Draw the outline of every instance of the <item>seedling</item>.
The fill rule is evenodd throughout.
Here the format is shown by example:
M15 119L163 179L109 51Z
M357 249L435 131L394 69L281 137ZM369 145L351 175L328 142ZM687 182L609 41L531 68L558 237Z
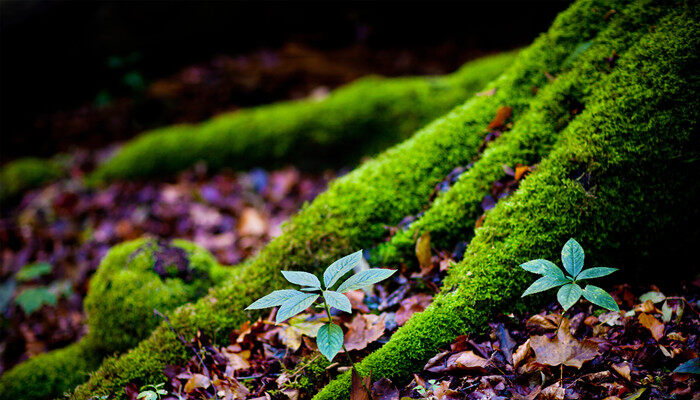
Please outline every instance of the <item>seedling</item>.
M165 395L169 393L161 387L165 386L163 382L159 384L153 385L152 384L143 386L140 393L137 395L137 399L152 400L157 400L161 399L161 395Z
M317 346L322 355L330 361L343 349L354 370L357 374L355 366L344 344L344 335L341 327L333 323L330 309L334 308L347 313L352 313L350 300L344 293L359 289L377 283L390 277L396 270L377 268L366 269L351 276L334 290L331 290L340 280L344 276L358 265L363 260L361 250L333 262L325 271L323 275L323 286L318 278L310 273L298 271L282 271L283 276L291 283L302 286L300 291L291 289L274 291L251 304L245 310L261 309L279 306L276 316L276 322L280 323L302 312L319 300L319 307L325 309L329 321L319 328L316 338ZM364 388L370 393L369 388Z
M566 274L552 262L542 259L532 260L520 265L526 271L538 274L544 275L536 281L523 293L522 297L551 289L556 287L560 287L556 297L565 312L577 302L582 296L593 304L612 311L619 311L619 307L610 294L601 288L590 284L586 285L585 289L582 289L580 283L587 280L606 276L616 271L616 268L598 267L583 270L584 260L584 250L572 237L562 248L561 257Z

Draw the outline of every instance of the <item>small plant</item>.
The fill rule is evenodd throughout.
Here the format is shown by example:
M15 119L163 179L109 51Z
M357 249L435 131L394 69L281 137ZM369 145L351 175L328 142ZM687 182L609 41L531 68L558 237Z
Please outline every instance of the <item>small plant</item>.
M586 280L603 277L615 272L617 268L599 267L591 268L584 270L584 250L572 237L562 248L561 257L566 274L552 262L542 259L532 260L520 265L526 271L538 274L544 275L537 280L523 293L522 297L544 291L561 286L557 294L558 303L563 307L564 313L579 300L582 296L592 303L612 311L619 311L619 307L611 296L604 290L599 287L589 284L582 290L580 283Z
M157 400L161 399L161 395L165 395L169 393L161 387L164 387L164 383L153 385L146 385L141 388L141 392L137 395L137 399L152 400Z
M291 283L302 286L301 291L291 289L274 291L251 304L245 310L261 309L280 306L276 316L276 322L280 323L300 313L312 305L320 298L320 305L327 313L328 323L321 326L318 331L316 339L319 350L330 362L341 350L345 350L343 332L340 326L333 323L330 308L334 308L348 313L352 313L350 299L344 293L356 290L377 283L391 276L396 270L377 268L371 268L360 272L350 277L338 286L337 290L331 290L334 285L339 282L341 278L356 267L362 261L362 251L358 251L334 262L326 269L323 275L323 287L317 277L310 273L297 271L281 271L285 278Z

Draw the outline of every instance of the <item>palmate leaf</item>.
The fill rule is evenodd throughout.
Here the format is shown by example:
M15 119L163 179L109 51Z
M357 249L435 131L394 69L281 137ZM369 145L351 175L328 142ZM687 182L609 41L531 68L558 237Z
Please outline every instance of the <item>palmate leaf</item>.
M563 285L570 282L570 280L564 277L544 276L537 280L523 293L521 297L537 293L548 290L555 287Z
M594 267L596 268L591 268L581 271L579 275L576 278L577 280L590 279L606 276L618 270L617 268L601 267Z
M358 251L333 262L325 271L323 275L323 279L326 289L330 289L337 281L362 261L362 250Z
M316 288L320 288L321 284L318 278L312 274L307 272L299 271L281 271L284 277L291 283L296 284L302 286L308 286Z
M609 294L603 289L593 285L587 285L582 294L584 298L594 304L612 311L619 311L619 308L617 304L610 294Z
M576 278L583 268L584 262L584 251L577 241L571 238L564 245L561 252L561 258L565 269L572 277Z
M313 304L314 302L319 296L318 294L298 292L299 293L289 298L282 303L276 315L276 322L279 323L303 311Z
M351 307L350 301L346 295L333 291L323 291L323 296L325 300L328 304L331 307L350 313L352 312Z
M396 270L377 268L372 268L358 273L349 278L337 288L337 292L344 293L362 288L374 284L390 277Z
M564 311L568 310L572 306L579 300L582 295L582 289L578 284L573 283L562 286L557 293L557 298Z
M317 346L320 352L331 362L342 348L344 338L342 330L339 326L331 323L321 326L317 335Z
M564 274L562 270L553 263L547 260L541 259L537 259L526 262L520 266L528 272L530 272L547 276L559 277L564 278Z
M286 290L277 290L259 299L247 307L246 310L262 309L267 308L273 307L281 305L284 301L293 296L302 293L296 290L288 289Z

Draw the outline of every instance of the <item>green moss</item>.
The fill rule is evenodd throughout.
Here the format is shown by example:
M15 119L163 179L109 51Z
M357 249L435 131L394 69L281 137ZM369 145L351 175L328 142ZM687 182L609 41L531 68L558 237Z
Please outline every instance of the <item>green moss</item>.
M14 197L29 189L36 187L58 178L63 174L61 166L56 161L33 158L23 158L11 162L4 166L0 170L0 200L3 200Z
M620 2L602 1L584 1L577 4L559 18L550 32L540 37L535 44L521 53L513 67L488 87L498 89L493 96L476 97L429 125L405 142L389 150L333 183L327 191L306 207L285 226L283 235L275 239L253 260L236 269L231 279L202 300L180 308L169 316L177 330L188 337L199 330L225 343L230 331L246 320L257 318L261 314L242 311L252 300L270 291L286 286L278 270L292 268L318 272L334 259L357 249L373 246L386 234L384 226L397 224L404 216L418 212L428 202L434 186L456 166L466 164L476 156L487 126L500 106L506 104L514 108L513 119L515 124L529 108L533 98L532 85L542 89L551 84L542 70L557 74L563 69L563 63L580 44L594 37L610 25L602 16L612 7L620 7ZM95 394L121 395L120 390L127 383L161 379L163 367L169 363L185 361L187 354L168 329L161 325L150 337L128 353L101 367L88 382L76 391L74 399L86 399Z
M374 76L365 78L332 92L326 99L292 101L249 109L222 115L197 125L180 125L147 132L129 143L114 156L92 174L91 181L99 181L120 178L138 178L178 172L202 160L211 168L247 168L263 165L270 166L291 162L300 167L340 166L381 150L407 137L424 125L464 101L501 73L513 61L515 54L511 52L489 57L468 63L455 73L441 77L384 78Z
M320 353L316 352L315 354L301 359L296 367L292 369L285 369L285 371L291 378L284 388L299 389L302 398L309 398L325 385L329 380L329 375L326 369L331 363L324 357Z
M561 143L545 158L537 172L528 177L516 194L498 204L470 243L464 261L451 270L443 291L425 312L417 315L398 331L386 345L366 358L358 368L366 373L371 370L374 378L387 377L399 383L457 335L480 331L493 313L513 310L523 290L532 279L517 264L533 258L556 258L558 250L568 237L576 237L587 250L587 262L618 265L631 272L643 257L659 258L690 244L697 235L697 226L682 222L685 218L697 222L698 212L692 207L697 198L699 186L688 171L697 167L698 143L693 134L697 130L698 82L695 66L698 61L698 6L676 3L673 11L630 50L628 63L611 73L608 83L593 93L588 107L565 131ZM315 400L348 398L349 376L345 375L327 386ZM675 247L659 246L660 237L674 235ZM581 165L590 176L590 185L579 180Z
M225 279L229 272L218 264L211 254L193 244L183 241L174 241L171 246L165 246L147 238L117 245L107 253L91 281L85 307L88 317L89 332L81 341L68 347L35 357L9 371L0 378L0 399L45 399L59 396L88 379L88 374L98 368L104 356L129 349L146 337L162 321L154 315L154 308L164 313L178 306L203 296L214 283ZM163 263L155 264L159 258Z

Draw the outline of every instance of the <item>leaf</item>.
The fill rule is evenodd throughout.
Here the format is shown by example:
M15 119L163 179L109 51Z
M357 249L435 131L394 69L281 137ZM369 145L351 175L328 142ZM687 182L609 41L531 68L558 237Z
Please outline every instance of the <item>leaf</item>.
M15 298L15 302L22 308L27 315L31 314L39 309L44 305L56 305L57 301L57 295L44 287L39 287L35 288L29 288L25 289Z
M584 263L584 251L577 241L571 238L564 245L561 252L561 257L564 267L569 274L575 278L582 270Z
M288 289L286 290L277 290L259 299L247 307L245 310L261 309L279 306L285 301L293 296L302 293L296 290Z
M698 374L700 374L700 358L695 358L683 363L676 368L673 372L675 373Z
M498 108L498 109L494 118L487 127L488 130L490 130L501 127L510 116L512 112L512 108L507 106L502 106Z
M475 354L472 350L464 351L453 355L448 358L446 364L446 371L462 370L465 371L484 371L488 365L489 361L486 359Z
M48 274L52 271L52 265L48 263L44 262L40 262L23 266L15 275L15 278L19 281L24 282L33 280L42 276Z
M308 286L316 288L320 288L321 284L316 276L307 272L299 271L281 271L284 277L291 283L296 284L302 286Z
M535 358L537 363L553 366L566 365L580 369L584 362L592 360L599 355L597 343L589 339L579 341L570 334L570 324L569 320L565 318L562 322L561 326L555 337L551 339L544 335L538 336L534 336L530 338L530 346L535 354Z
M148 390L149 391L144 391L138 394L137 399L152 400L157 400L158 396L154 391Z
M562 270L553 263L547 260L541 259L535 259L537 260L532 260L520 265L524 269L529 272L530 272L547 276L560 277L564 277Z
M323 293L324 298L330 307L331 307L350 313L352 312L351 305L349 298L345 295L334 291L330 291L326 290Z
M430 233L426 232L418 238L415 247L415 253L418 260L419 264L422 269L428 268L432 265L431 244Z
M276 322L279 323L303 311L314 303L314 302L319 296L318 294L298 292L299 293L289 298L283 302L278 311L276 317Z
M543 276L537 280L523 293L521 297L537 293L548 290L555 287L563 285L570 282L567 278L563 277Z
M378 340L384 333L385 329L385 321L386 313L379 316L374 314L361 314L354 317L352 321L348 326L348 331L345 336L345 346L348 351L355 350L360 350L366 348L368 344Z
M639 301L642 303L646 302L648 300L652 301L654 303L658 303L666 299L666 297L663 293L656 291L651 291L646 293L639 297Z
M373 383L372 388L373 395L376 400L399 400L399 391L395 385L389 379L385 378L381 378L381 379Z
M621 376L627 380L628 382L632 382L631 372L631 368L629 363L627 362L623 362L616 364L612 364L612 368Z
M283 344L294 351L298 350L302 343L303 334L310 337L316 337L319 329L325 324L317 320L309 319L312 314L302 314L291 318L287 322L288 327L278 333L278 337Z
M10 303L16 287L16 281L13 279L9 279L8 281L0 285L0 313L4 312Z
M352 370L350 400L372 400L366 388L371 386L371 372L369 376L363 377L359 376L354 368Z
M569 65L574 61L589 48L591 47L592 43L592 41L586 41L588 42L581 43L566 59L563 64L563 65L567 66Z
M653 338L658 342L664 335L665 325L659 321L653 316L649 314L643 313L639 315L638 319L642 326L643 326L649 330Z
M670 322L671 319L673 314L673 309L668 305L668 301L665 301L662 307L662 319L664 323Z
M211 383L210 379L206 376L201 374L195 374L186 382L184 389L186 393L190 393L199 388L205 388L205 389L209 387Z
M325 271L323 275L323 278L326 289L330 289L335 283L358 264L359 264L362 258L362 250L358 251L333 262Z
M347 279L337 290L337 292L343 293L359 289L374 284L390 277L396 270L377 268L371 268L354 275Z
M618 270L617 268L601 267L593 267L595 268L590 268L582 271L576 278L577 280L590 279L606 276Z
M414 313L422 312L432 303L432 296L422 293L410 297L401 301L400 306L395 315L395 321L398 326L403 326Z
M579 300L582 294L582 288L577 284L573 283L562 286L559 290L557 294L557 298L564 311L568 310L572 306Z
M594 304L612 311L619 311L619 307L611 295L601 288L593 285L587 285L582 294L584 298Z
M343 346L343 333L341 327L330 322L329 324L323 324L318 331L316 340L319 351L331 362Z

